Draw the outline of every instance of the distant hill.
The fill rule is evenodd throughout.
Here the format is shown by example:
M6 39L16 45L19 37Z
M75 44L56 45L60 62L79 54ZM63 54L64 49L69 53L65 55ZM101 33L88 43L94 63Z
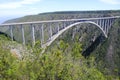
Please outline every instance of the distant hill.
M66 19L70 19L77 18L75 19L84 18L99 17L114 16L120 16L120 10L110 10L106 11L67 11L55 12L41 13L37 15L30 15L18 18L9 20L4 22L5 23L20 22L36 21L53 20Z

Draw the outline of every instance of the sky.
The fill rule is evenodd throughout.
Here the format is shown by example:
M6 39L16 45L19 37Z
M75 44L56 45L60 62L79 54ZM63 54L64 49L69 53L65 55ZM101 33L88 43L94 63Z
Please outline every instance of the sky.
M7 20L16 18L25 16L26 15L33 15L46 12L64 11L78 11L99 10L120 10L120 0L0 0L0 23L1 23Z

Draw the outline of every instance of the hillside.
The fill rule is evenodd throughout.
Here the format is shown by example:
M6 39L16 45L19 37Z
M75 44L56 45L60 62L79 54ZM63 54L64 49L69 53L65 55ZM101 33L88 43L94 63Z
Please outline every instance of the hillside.
M29 79L36 80L69 80L80 80L78 79L87 80L89 77L89 80L113 80L113 79L117 80L120 78L116 75L114 75L110 76L103 73L98 69L97 68L97 64L95 61L95 57L92 57L88 59L85 59L81 54L82 49L79 41L77 41L74 43L72 49L71 46L67 43L65 43L62 39L59 43L58 47L55 48L51 50L48 51L50 52L42 53L44 54L40 55L41 50L38 43L36 45L34 48L29 47L29 48L25 50L26 47L24 47L18 43L16 42L12 42L6 37L2 35L0 35L0 74L0 79L3 80L31 80ZM18 54L14 54L16 53L15 49L14 51L11 51L9 46L11 46L17 50L21 50ZM24 55L21 55L22 51L23 51ZM27 50L29 53L26 54ZM28 56L23 56L26 55ZM31 51L32 49L32 53ZM66 54L67 53L69 54Z
M120 36L119 38L120 34L120 19L116 21L113 25L109 33L109 35L108 39L106 39L103 43L98 46L96 50L93 51L92 56L95 56L96 57L96 61L100 62L102 65L98 65L98 66L100 69L104 68L109 69L109 72L107 73L112 74L119 75L120 77L120 44L119 46L120 42Z
M115 21L115 22L112 26L112 27L109 31L108 38L105 38L102 33L95 25L89 24L83 24L75 26L75 28L70 29L65 32L58 38L54 42L50 47L48 47L45 53L48 53L46 60L49 60L45 63L49 66L47 66L42 70L44 71L46 70L44 69L50 70L52 76L52 72L54 75L58 73L53 72L49 69L52 67L53 70L54 72L54 67L59 71L57 68L58 67L55 63L53 67L51 64L49 61L50 59L54 64L54 58L55 60L56 58L59 63L59 58L61 60L60 56L62 56L62 57L64 56L56 53L59 53L64 54L65 58L65 62L63 61L62 60L60 65L65 66L59 69L62 70L67 66L67 60L69 64L70 61L72 65L79 62L79 60L75 62L73 56L80 56L78 53L82 54L85 58L81 57L79 58L86 61L87 59L88 63L86 62L89 65L89 59L90 61L92 57L93 58L96 60L92 62L94 63L92 64L96 65L91 67L96 67L96 74L98 71L98 75L103 78L99 80L103 80L105 79L110 80L119 80L120 78L120 53L120 36L120 19L119 19ZM96 17L116 16L120 16L120 10L116 10L117 11L80 11L58 12L44 13L36 15L32 15L19 18L11 20L6 21L5 23L20 22L36 21L51 20L66 19L77 18ZM21 42L22 38L18 36L21 36L19 29L20 29L19 26L15 26L13 30L15 39L19 42ZM27 45L28 43L29 45L31 36L30 37L31 32L29 27L25 27L25 34ZM95 74L93 69L91 75L90 74L90 72L87 73L89 73L88 77L85 76L87 80L88 79L90 75L92 78L90 79L92 80L93 76ZM47 73L44 73L43 77L46 75L48 78L49 80L49 75L48 77L49 72L45 72ZM38 71L34 70L36 71L32 73L31 72L32 77L35 77L39 75L35 75L33 76L32 74L36 73ZM6 30L2 32L9 33L7 29ZM36 34L36 39L39 40L37 33ZM74 68L79 67L81 67L77 65L75 65ZM87 70L90 71L89 68L88 69L89 66L87 66ZM39 51L39 47L36 49L34 49ZM61 75L60 78L61 79L61 76L64 76L65 79L65 75ZM40 64L39 67L44 65ZM68 67L66 70L69 68L71 69L71 67ZM57 55L52 54L50 53L54 53ZM54 57L49 57L51 56L55 56L55 58ZM82 50L77 49L79 48L82 49ZM56 57L57 56L59 56L58 59ZM70 75L69 74L70 73L66 73L66 74ZM33 68L36 66L32 66ZM37 73L41 74L43 73L39 73L39 72ZM98 80L97 78L94 80ZM80 75L75 74L78 76ZM59 79L58 76L56 77ZM37 29L38 28L34 29L37 30ZM40 69L41 71L42 69L42 68ZM70 74L71 75L73 75L74 74ZM72 35L75 34L74 36ZM85 74L80 74L83 75Z
M85 18L100 17L115 16L120 16L119 12L120 14L120 10L109 10L107 11L73 11L59 12L53 12L45 13L41 13L37 15L30 15L19 18L6 21L4 23L20 22L24 22L35 21L39 21L50 20L54 20L67 19L71 19L76 18L74 19Z
M78 28L73 28L69 30L64 33L55 41L54 42L50 47L47 48L48 52L52 50L56 47L60 47L58 46L60 41L61 40L62 40L69 45L69 48L67 52L64 53L68 54L71 53L71 49L75 46L72 46L77 42L81 43L82 45L82 55L88 59L92 57L95 57L95 60L97 64L98 69L103 73L108 75L112 75L116 76L115 75L119 76L120 74L120 45L119 46L120 42L120 19L118 19L112 26L112 27L109 32L108 37L109 38L105 38L100 30L93 25L89 24L85 24L76 26ZM73 38L73 33L76 35ZM76 32L75 34L74 31L75 29L76 31ZM90 29L89 27L91 26L92 28Z

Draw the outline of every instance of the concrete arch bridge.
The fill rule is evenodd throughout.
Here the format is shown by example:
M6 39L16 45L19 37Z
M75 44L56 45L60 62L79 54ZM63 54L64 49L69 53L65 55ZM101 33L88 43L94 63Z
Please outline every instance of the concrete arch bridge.
M41 45L44 49L47 46L51 45L51 43L63 33L67 30L75 26L76 25L84 23L90 23L96 25L97 28L98 26L98 30L99 28L107 39L109 30L116 19L120 18L120 16L114 16L112 17L106 17L92 18L88 18L76 19L72 19L56 20L40 21L27 22L13 23L8 23L2 24L1 23L0 28L4 33L5 29L10 32L8 33L10 34L7 34L11 36L11 40L13 40L14 36L14 27L18 27L16 26L20 27L18 29L18 31L20 31L21 36L17 36L20 37L21 37L22 41L22 42L25 46L26 42L26 36L25 36L27 32L25 32L25 28L28 27L30 27L30 32L32 44L34 47L36 39L36 37L37 39L39 35L39 40L41 41Z

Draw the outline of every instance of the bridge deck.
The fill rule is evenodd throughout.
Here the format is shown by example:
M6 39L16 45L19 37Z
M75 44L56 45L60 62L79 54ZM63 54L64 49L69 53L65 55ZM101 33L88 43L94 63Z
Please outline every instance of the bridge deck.
M116 18L120 18L120 16L115 16L113 17L108 17L94 18L88 18L76 19L72 19L58 20L52 20L42 21L38 21L26 22L22 22L14 23L10 23L0 24L0 27L4 26L15 25L22 25L20 24L25 25L30 24L34 24L47 23L58 22L71 21L85 20L93 20L106 19L110 19L114 18L112 19Z

